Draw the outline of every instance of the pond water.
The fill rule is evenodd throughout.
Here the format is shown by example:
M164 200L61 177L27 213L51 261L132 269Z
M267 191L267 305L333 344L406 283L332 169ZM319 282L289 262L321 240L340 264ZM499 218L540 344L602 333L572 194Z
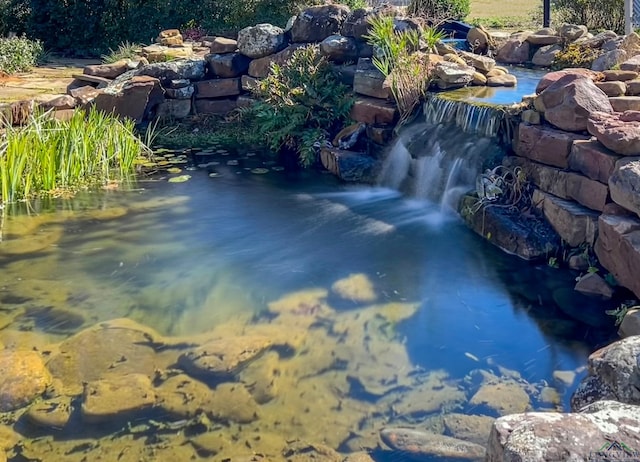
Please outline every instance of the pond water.
M26 439L9 453L13 460L160 460L283 460L297 438L347 453L377 447L380 428L397 425L410 426L469 439L487 439L487 422L498 415L528 409L566 409L590 351L609 340L610 331L573 320L562 311L580 310L581 299L570 296L575 275L502 254L470 231L452 214L425 200L408 199L392 189L345 186L324 174L250 173L246 165L226 166L222 156L213 178L204 170L190 171L190 181L169 184L163 174L139 183L131 189L83 193L71 200L42 204L37 213L15 213L5 218L0 253L0 347L41 351L54 378L54 390L43 405L67 403L68 411L55 426L36 411L0 414L0 430L11 427ZM151 405L125 407L122 402L136 402L136 392L117 385L135 372L155 377L143 396L153 396ZM198 363L202 345L225 345L218 357L237 363L222 376ZM476 436L463 436L446 417L480 416L469 425ZM259 344L254 350L234 346L238 341ZM249 350L256 354L247 365L240 364ZM94 384L102 380L111 384L108 392ZM376 460L386 460L387 452L375 453ZM115 406L101 413L94 407Z
M492 87L472 86L446 92L447 96L457 100L487 103L503 105L508 105L521 102L523 96L535 94L535 90L539 81L548 71L544 69L532 69L524 67L512 66L508 67L509 72L517 77L517 84L513 87Z

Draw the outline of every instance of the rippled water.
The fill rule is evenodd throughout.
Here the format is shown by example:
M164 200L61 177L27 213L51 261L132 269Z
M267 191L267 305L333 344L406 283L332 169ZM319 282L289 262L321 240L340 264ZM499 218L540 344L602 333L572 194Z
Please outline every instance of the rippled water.
M139 183L133 190L84 193L70 201L49 203L36 212L11 215L5 219L0 254L0 345L48 352L55 377L64 368L56 365L56 345L73 334L101 322L125 317L156 330L164 338L183 339L158 343L182 346L156 350L168 359L152 364L138 364L139 371L175 370L174 362L190 342L200 344L207 335L229 339L242 333L271 332L274 348L233 379L252 393L250 425L233 414L215 417L198 431L164 429L161 438L139 438L121 422L101 431L82 424L68 426L59 440L50 429L35 430L14 414L4 416L0 421L17 429L30 442L17 460L120 460L112 456L130 447L131 460L220 460L241 453L261 453L277 461L286 442L300 438L347 452L375 446L379 429L391 423L438 430L442 413L499 415L495 407L472 400L489 376L525 390L529 409L562 409L578 379L563 383L554 378L554 370L580 375L588 353L609 338L598 316L590 325L575 321L562 312L582 309L584 301L571 293L574 275L504 255L467 230L456 217L429 202L409 199L390 189L343 186L327 175L273 172L255 176L240 167L220 168L218 177L210 178L204 170L193 171L191 181L171 185L162 178ZM265 377L280 384L264 403L255 394L256 370L271 370ZM137 416L136 424L178 420L164 404L156 414ZM80 385L62 376L63 388L78 410ZM242 405L231 393L228 400L232 410L243 409ZM217 443L202 443L202 439L216 434ZM158 395L167 382L156 377ZM68 355L93 355L87 350ZM212 389L220 384L204 380Z

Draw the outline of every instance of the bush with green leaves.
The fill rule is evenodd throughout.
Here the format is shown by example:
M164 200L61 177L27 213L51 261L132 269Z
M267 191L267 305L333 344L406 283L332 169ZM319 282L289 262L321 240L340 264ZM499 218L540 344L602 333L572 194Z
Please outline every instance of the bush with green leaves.
M329 62L321 56L317 46L308 46L295 51L284 65L272 64L269 76L261 81L254 94L260 100L250 108L247 116L255 119L258 132L268 143L272 151L278 152L284 149L295 151L298 155L299 162L304 168L312 165L317 158L318 147L332 138L348 121L353 99L348 87L341 83Z
M575 24L586 25L589 30L612 30L620 34L624 33L625 20L624 9L624 0L552 0L552 9L560 21Z
M436 23L449 19L458 20L463 20L470 12L470 0L411 0L407 8L408 15L424 17Z
M44 53L43 47L41 42L37 40L30 40L25 37L15 37L11 38L0 38L0 71L9 74L27 71L38 63Z

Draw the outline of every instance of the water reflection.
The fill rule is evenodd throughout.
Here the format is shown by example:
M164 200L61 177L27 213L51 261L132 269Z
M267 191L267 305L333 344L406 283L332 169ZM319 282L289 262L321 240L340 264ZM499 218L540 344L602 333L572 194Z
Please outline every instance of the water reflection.
M443 415L484 417L477 430L481 440L485 423L500 414L533 408L560 409L577 381L565 384L554 379L554 371L563 370L575 375L594 346L607 340L607 333L572 320L556 307L557 291L571 287L571 275L526 263L493 249L437 205L401 197L397 192L382 188L344 188L328 176L240 175L230 168L214 179L199 171L187 183L146 182L133 191L84 194L67 203L51 203L39 214L11 216L6 222L0 257L0 343L8 348L46 352L47 366L59 383L52 399L65 400L72 410L62 418L63 438L54 442L41 411L5 416L2 421L28 437L48 436L27 440L20 460L38 460L48 453L69 460L113 460L113 454L129 454L127 460L220 460L232 456L261 453L279 461L290 440L301 439L346 452L377 447L379 430L388 424L417 426L439 433L445 431ZM116 390L135 382L130 401L141 388L153 400L136 410L102 411L102 404L123 402ZM227 358L237 358L222 378L208 354L223 344ZM241 353L230 353L240 338Z

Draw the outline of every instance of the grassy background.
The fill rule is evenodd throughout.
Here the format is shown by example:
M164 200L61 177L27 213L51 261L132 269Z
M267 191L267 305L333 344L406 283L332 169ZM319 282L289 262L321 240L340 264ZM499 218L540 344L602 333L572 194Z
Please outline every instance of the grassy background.
M529 0L471 0L471 11L467 19L468 22L481 24L486 27L500 29L510 29L524 27L536 27L541 25L542 19L542 0L533 2Z

